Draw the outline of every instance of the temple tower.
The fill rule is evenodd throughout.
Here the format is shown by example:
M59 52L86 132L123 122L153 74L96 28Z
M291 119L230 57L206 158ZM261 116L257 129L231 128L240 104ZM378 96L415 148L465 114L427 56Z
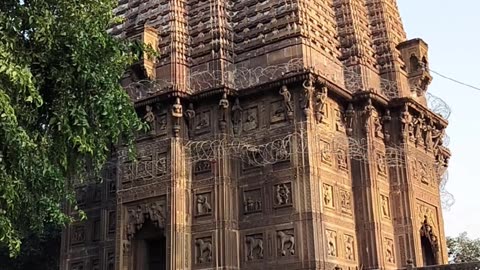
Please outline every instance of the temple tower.
M255 0L237 1L215 0L169 1L121 0L115 12L126 20L108 31L121 38L143 41L159 52L159 57L145 56L126 73L122 82L134 102L137 112L150 125L150 130L136 138L137 160L130 160L121 146L105 170L106 181L78 187L78 201L89 216L89 220L70 225L65 231L62 246L62 269L121 269L357 269L401 269L411 260L418 266L446 263L447 259L441 207L440 185L450 154L444 143L447 116L429 108L428 45L420 39L407 40L395 0Z

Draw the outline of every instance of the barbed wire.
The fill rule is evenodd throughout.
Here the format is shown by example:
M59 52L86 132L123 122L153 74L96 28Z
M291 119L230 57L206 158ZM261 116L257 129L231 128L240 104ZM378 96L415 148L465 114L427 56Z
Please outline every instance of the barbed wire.
M262 67L261 66L253 68L242 67L232 64L224 70L204 71L193 72L186 78L183 83L174 83L165 79L145 80L134 82L124 87L134 101L146 98L152 95L167 92L173 89L181 89L189 93L221 86L228 87L232 89L240 90L250 88L262 84L278 80L288 75L300 74L309 71L319 73L323 69L313 66L306 68L303 59L299 58L294 58L286 63ZM353 93L364 91L374 92L389 99L399 97L399 88L397 82L380 78L380 88L376 90L372 88L367 90L363 89L363 80L361 75L349 69L344 69L342 76L342 80L335 81ZM428 107L435 113L448 120L451 113L450 107L440 98L428 92L425 94ZM416 86L410 85L412 93L416 93L419 91ZM331 78L333 74L323 74L323 76Z

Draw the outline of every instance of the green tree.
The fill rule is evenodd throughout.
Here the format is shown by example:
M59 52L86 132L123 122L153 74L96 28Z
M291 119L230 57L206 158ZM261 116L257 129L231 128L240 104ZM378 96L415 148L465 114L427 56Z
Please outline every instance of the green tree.
M131 143L135 132L144 127L137 115L127 94L118 83L126 68L137 59L141 48L119 40L106 33L106 29L116 20L113 13L117 0L0 0L0 244L7 248L12 256L18 254L22 239L34 232L42 232L46 223L63 224L72 220L62 209L63 201L75 204L71 179L85 179L87 167L97 172L108 157L110 145L120 142Z
M469 262L480 261L480 239L470 239L465 231L458 236L456 237L447 237L447 244L449 259L451 263L456 263Z

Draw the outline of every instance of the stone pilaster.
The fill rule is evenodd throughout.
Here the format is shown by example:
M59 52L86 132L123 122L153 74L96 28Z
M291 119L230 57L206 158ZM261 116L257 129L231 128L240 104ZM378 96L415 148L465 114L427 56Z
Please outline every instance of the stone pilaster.
M187 170L184 147L180 138L171 138L171 175L170 210L170 222L169 226L170 232L167 238L170 242L169 262L170 264L168 269L173 270L190 269L191 261L191 245L190 222L191 218L189 209L188 208L188 203L190 200L190 182L188 179Z

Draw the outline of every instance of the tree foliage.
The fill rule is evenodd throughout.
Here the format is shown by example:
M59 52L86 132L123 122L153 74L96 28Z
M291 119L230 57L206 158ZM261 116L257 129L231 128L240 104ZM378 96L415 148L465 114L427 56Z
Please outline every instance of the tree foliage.
M87 167L98 170L105 161L111 144L120 141L131 142L135 131L144 127L137 116L128 96L118 82L125 70L139 55L132 46L109 35L106 30L114 19L113 10L117 2L113 0L0 0L0 244L7 246L13 256L19 252L21 239L33 232L41 232L46 223L63 224L71 220L62 210L62 201L74 202L71 180L85 178Z
M455 263L469 262L480 261L480 239L470 239L465 231L458 236L456 237L447 237L447 245L449 257L450 262Z

